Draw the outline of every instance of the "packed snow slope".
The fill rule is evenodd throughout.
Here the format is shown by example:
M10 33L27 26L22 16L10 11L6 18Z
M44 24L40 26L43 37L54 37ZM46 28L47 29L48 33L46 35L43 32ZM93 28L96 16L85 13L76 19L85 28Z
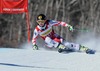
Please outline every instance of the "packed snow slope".
M4 48L0 48L0 71L100 71L100 53L98 52L95 54L90 54L75 52L66 54L65 52L65 54L61 53L59 53L56 51L40 50L24 49L18 49Z

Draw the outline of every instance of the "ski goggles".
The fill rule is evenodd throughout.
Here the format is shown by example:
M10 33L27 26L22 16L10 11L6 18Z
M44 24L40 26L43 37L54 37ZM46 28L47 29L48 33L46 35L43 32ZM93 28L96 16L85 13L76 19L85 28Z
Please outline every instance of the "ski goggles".
M38 24L45 23L46 20L38 20L37 22Z

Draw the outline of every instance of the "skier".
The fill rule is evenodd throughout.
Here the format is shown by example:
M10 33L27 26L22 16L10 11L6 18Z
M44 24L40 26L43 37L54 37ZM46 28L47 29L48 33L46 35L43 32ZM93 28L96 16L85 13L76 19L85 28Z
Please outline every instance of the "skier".
M77 51L82 51L87 53L88 54L94 54L95 52L95 51L86 47L79 44L72 43L68 42L66 42L61 38L63 37L61 37L55 33L52 27L53 26L57 26L62 25L60 26L68 27L70 31L73 31L73 27L70 25L64 22L52 20L47 20L45 15L43 14L39 14L37 17L36 21L38 25L36 27L33 34L32 42L33 46L33 50L38 50L38 47L36 43L36 40L39 34L41 37L42 37L46 44L46 46L50 47L51 49L53 47L58 49L58 52L68 51L72 50Z

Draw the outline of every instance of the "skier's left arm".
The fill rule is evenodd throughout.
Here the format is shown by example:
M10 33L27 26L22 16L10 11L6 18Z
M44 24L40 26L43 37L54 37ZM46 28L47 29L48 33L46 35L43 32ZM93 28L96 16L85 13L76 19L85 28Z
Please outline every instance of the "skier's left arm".
M62 25L60 26L68 27L70 31L73 31L73 26L70 25L65 22L60 21L56 21L52 20L50 22L52 26L57 26Z
M65 22L60 22L59 24L63 26L68 27L70 31L73 31L73 26L70 25Z

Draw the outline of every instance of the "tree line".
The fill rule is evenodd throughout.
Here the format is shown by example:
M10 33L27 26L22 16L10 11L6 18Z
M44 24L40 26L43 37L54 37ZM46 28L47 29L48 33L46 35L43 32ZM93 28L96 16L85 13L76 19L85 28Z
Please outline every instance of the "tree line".
M75 28L80 29L86 29L91 30L97 35L95 36L99 36L100 32L100 19L100 0L29 0L29 9L30 21L30 25L31 37L32 39L33 31L34 29L37 24L36 23L36 16L41 13L46 15L47 17L47 19L51 19L55 20L62 21L66 22L71 25ZM0 42L0 46L4 46L17 47L22 43L26 42L27 40L27 31L26 18L25 13L21 14L0 14ZM59 26L60 27L54 27L55 31L64 38L69 41L74 41L77 36L80 32L82 33L86 33L87 32L80 31L75 30L74 32L70 32L67 27L67 29L63 27Z

